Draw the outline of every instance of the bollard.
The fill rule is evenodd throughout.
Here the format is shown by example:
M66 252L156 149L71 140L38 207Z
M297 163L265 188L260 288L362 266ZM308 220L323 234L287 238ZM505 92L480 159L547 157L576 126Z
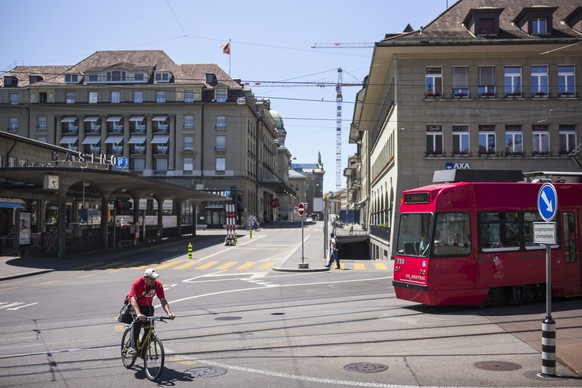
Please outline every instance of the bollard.
M250 234L250 236L251 240L252 238L252 226L249 232Z
M548 376L556 376L556 338L555 321L551 317L547 317L542 323L542 374Z
M237 244L238 238L238 234L235 230L234 239L235 245Z
M189 243L188 246L188 258L191 259L192 259L192 243Z

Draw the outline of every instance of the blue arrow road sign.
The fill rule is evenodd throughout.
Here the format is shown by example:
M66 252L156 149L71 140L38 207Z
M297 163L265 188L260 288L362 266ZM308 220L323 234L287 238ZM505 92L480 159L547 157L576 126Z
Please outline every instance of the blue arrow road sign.
M537 204L539 213L542 218L547 222L551 222L556 215L558 206L558 199L556 190L554 186L550 183L544 183L541 187L538 194Z

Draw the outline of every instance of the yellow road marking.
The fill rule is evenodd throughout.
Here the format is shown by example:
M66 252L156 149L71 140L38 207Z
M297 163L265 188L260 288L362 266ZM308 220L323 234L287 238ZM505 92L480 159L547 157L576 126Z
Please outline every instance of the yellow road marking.
M188 262L179 266L175 268L172 269L176 270L181 270L187 268L196 264L198 264L198 261L196 260L192 260Z
M363 263L355 263L354 266L354 270L364 270L366 269L366 265Z
M225 270L237 264L239 262L235 261L230 261L226 263L217 268L219 270Z
M83 278L87 278L97 276L94 274L87 274L89 275L84 275L77 277L81 279Z
M120 262L108 263L103 264L92 268L93 270L97 269L112 268L116 268L116 267L121 265L125 263L122 261L118 261Z
M95 262L97 263L93 263L77 267L75 267L71 270L78 270L85 269L96 266L103 265L103 262Z
M219 262L217 261L210 261L195 268L196 270L201 269L206 269L217 264Z
M154 267L157 270L167 268L181 263L181 261L177 261L175 260L173 261L169 261L165 263Z
M40 283L38 284L45 285L57 283L59 283L62 281L60 280L53 280L55 281L51 281Z
M237 270L245 270L249 269L255 265L257 263L255 262L248 262L238 267Z
M17 287L6 287L8 288L4 288L0 289L0 291L10 290L19 288Z
M381 263L374 263L375 268L381 270L386 270L388 269L386 265L387 264Z
M263 264L260 268L262 270L266 270L272 268L275 264L275 262L267 262Z

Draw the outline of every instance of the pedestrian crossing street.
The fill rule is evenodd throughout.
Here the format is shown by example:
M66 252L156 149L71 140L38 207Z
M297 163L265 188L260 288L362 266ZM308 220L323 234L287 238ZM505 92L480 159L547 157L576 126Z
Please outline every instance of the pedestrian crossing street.
M219 271L268 271L278 266L279 261L240 261L234 260L228 261L185 259L175 259L163 262L142 262L144 261L126 263L122 261L114 262L96 262L72 268L72 270L107 270L111 271L130 270L138 270L153 267L158 271L162 270L183 271L202 271L206 270ZM341 270L368 271L386 271L392 268L390 263L378 261L357 262L345 260L341 263ZM319 263L309 263L312 268L323 266L323 262Z

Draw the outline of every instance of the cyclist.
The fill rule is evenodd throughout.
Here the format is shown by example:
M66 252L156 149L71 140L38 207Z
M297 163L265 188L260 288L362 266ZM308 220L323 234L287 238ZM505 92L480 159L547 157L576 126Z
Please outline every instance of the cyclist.
M159 275L154 268L149 268L144 271L144 276L135 280L132 285L128 295L129 301L132 307L131 312L134 321L132 335L132 340L133 348L128 349L130 354L136 354L137 342L143 323L146 319L146 316L150 316L154 315L153 299L157 295L165 312L170 319L176 318L172 313L169 305L165 297L163 286L157 279Z

